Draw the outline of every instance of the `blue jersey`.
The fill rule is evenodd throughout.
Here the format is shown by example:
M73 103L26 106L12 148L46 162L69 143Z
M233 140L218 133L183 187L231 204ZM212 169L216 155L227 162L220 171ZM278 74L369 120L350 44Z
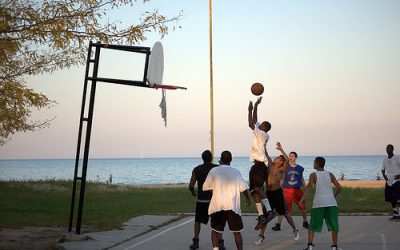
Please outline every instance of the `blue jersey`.
M286 171L283 186L283 188L300 188L303 184L302 185L302 180L304 169L302 166L298 165L295 166L297 167L293 167L289 165Z

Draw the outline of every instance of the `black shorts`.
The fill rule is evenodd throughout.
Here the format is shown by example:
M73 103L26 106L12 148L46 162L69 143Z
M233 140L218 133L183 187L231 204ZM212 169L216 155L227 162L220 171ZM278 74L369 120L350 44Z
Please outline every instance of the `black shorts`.
M399 181L390 186L386 183L385 186L385 201L393 203L394 202L398 202L400 199L400 181Z
M210 202L198 202L197 200L196 205L195 218L195 222L201 223L203 224L207 224L209 220L208 210Z
M267 191L266 194L269 201L272 209L276 209L274 210L280 215L285 215L288 213L285 200L284 198L283 191L280 187L279 189L272 191Z
M268 171L267 167L264 162L254 161L254 165L251 168L249 174L250 187L249 188L250 192L252 192L254 191L254 187L258 187L262 188L263 187L268 175Z
M219 211L210 215L211 219L211 229L219 233L223 233L225 226L226 222L228 222L228 225L231 232L239 232L243 230L243 224L241 216L231 210L222 210L224 211Z

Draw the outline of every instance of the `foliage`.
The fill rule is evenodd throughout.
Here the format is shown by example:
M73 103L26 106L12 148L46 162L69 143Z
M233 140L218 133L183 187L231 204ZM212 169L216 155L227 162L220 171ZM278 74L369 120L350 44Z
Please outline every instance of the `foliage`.
M49 107L54 103L44 95L27 88L24 79L27 75L35 75L43 73L51 73L56 70L65 69L84 63L86 54L86 44L91 40L107 43L126 44L132 45L146 40L146 35L150 32L158 32L162 38L168 33L169 27L176 28L177 22L181 18L181 13L171 18L162 15L156 10L144 12L139 19L138 24L126 25L119 21L110 22L106 20L107 13L123 6L134 6L137 0L45 0L41 1L23 0L2 0L0 6L0 146L10 139L12 134L20 131L25 132L41 128L49 124L49 120L38 122L29 121L32 108L40 109Z

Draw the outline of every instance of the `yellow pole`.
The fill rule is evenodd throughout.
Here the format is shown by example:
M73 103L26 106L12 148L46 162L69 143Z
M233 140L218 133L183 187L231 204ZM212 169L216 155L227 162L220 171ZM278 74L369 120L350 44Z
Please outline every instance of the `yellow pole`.
M209 34L210 54L210 121L211 125L210 134L211 150L213 157L214 155L214 121L213 102L213 69L212 50L212 0L209 0Z

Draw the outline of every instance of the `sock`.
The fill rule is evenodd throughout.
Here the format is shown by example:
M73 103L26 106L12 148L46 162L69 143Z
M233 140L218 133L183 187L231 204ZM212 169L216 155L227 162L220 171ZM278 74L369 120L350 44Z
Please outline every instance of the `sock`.
M264 215L263 214L262 204L260 203L255 203L259 217L260 215Z
M213 247L213 250L219 250L219 247Z
M262 201L267 211L268 212L272 210L269 202L267 198L263 199L262 200Z

